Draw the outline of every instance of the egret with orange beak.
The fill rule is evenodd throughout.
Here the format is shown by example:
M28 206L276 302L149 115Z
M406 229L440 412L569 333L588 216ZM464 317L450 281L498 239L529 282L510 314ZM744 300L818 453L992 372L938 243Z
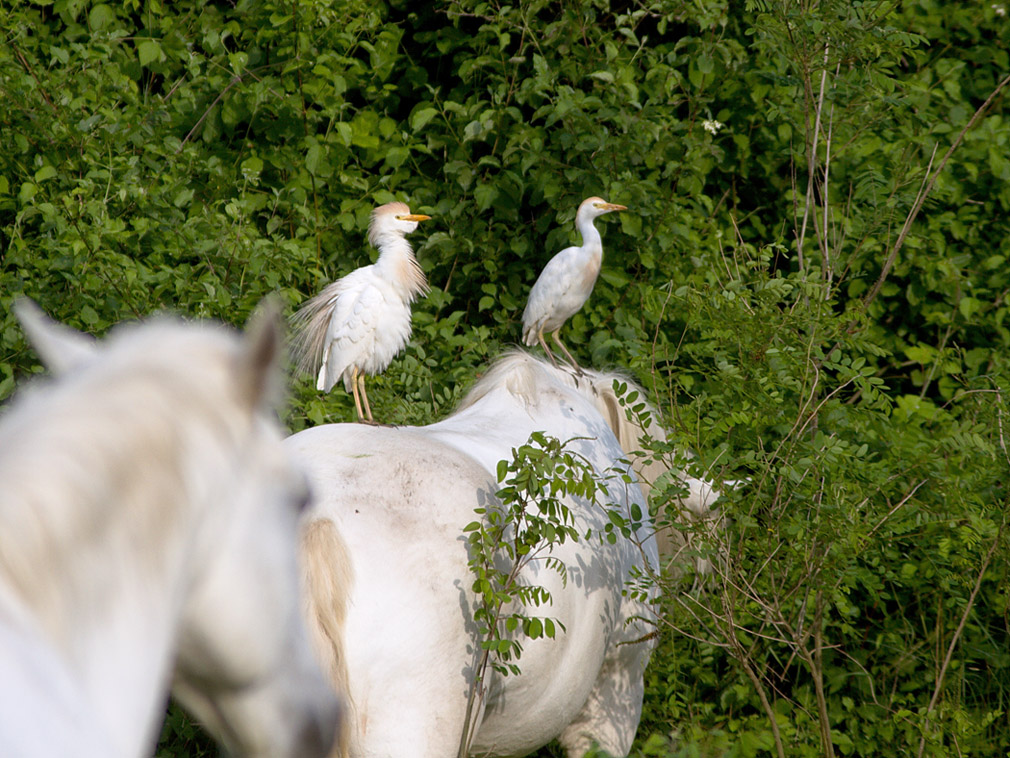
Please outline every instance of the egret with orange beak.
M354 395L358 420L375 424L365 389L365 375L381 374L406 344L412 332L410 306L415 299L429 290L426 278L405 236L416 230L418 223L430 219L428 215L411 213L409 207L400 201L379 206L372 212L368 233L369 242L380 251L376 263L357 269L329 285L301 307L295 316L296 328L295 344L301 370L311 373L318 371L317 389L328 393L341 377L345 388Z
M608 202L598 197L590 197L581 203L576 215L575 224L582 237L583 245L565 248L549 260L531 290L523 316L523 336L525 344L532 346L539 342L555 366L558 365L544 338L544 332L550 332L572 366L581 373L579 366L559 337L559 330L570 317L580 310L592 292L601 268L603 251L601 237L594 225L594 219L611 212L628 210L625 206Z

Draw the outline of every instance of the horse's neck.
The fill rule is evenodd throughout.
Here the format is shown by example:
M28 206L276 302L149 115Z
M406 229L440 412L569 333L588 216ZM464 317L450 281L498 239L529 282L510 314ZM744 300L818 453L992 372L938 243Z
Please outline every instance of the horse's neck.
M60 611L70 632L59 643L74 672L78 674L87 699L104 731L113 737L119 756L141 756L154 744L158 717L163 713L163 701L170 684L176 635L185 595L182 579L185 575L185 546L180 536L169 528L156 560L138 554L144 547L134 543L128 530L113 528L95 548L80 552L80 558L66 568L89 575L101 589L88 595L87 588L80 589L71 596L63 595Z
M135 445L136 459L130 466L105 464L108 470L90 471L99 482L80 483L85 465L67 473L67 467L46 462L67 460L66 450L54 449L51 457L25 458L36 466L0 465L5 477L0 529L9 529L7 541L0 545L5 559L0 566L0 580L9 584L84 695L85 707L115 745L115 756L142 756L153 744L157 723L170 682L176 635L189 583L194 515L177 505L187 484L177 473L192 468L166 450L147 448L128 438L119 444ZM18 533L25 535L20 546L11 537ZM68 431L68 445L81 445Z
M84 687L106 730L113 735L124 756L141 756L153 746L166 692L170 687L178 620L182 611L182 591L165 577L145 577L140 574L122 578L110 592L115 593L116 601L105 608L104 616L78 628L75 633L73 660L83 673Z
M55 634L18 596L4 591L0 623L6 624L2 638L25 641L16 657L21 676L14 672L14 679L36 684L16 694L7 691L11 684L9 667L1 665L8 685L0 685L0 701L10 695L46 704L46 717L53 728L79 734L81 743L73 754L138 758L154 745L155 731L169 684L175 623L181 604L181 592L149 573L141 573L129 562L117 559L124 542L121 535L111 535L96 549L81 549L80 559L66 565L69 571L90 572L101 589L85 599L73 591L75 580L62 576L52 577L49 583L71 592L60 592L58 614L64 618L65 628ZM21 724L15 733L54 748L45 732L32 738L30 725ZM33 713L30 705L13 712ZM104 567L100 575L94 574L98 566Z
M71 755L81 758L105 758L119 754L113 747L113 742L91 711L88 699L77 677L54 648L49 645L25 605L6 587L0 584L0 672L0 727L5 753L12 756Z

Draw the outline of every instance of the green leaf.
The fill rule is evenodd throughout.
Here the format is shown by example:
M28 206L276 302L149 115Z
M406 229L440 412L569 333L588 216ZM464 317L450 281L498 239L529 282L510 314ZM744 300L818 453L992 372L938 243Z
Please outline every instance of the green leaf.
M931 363L935 360L937 352L935 348L927 345L919 345L907 347L904 352L910 360L926 365Z
M80 310L80 317L83 322L90 327L94 327L100 320L98 313L89 305L84 305Z
M143 66L147 66L154 62L162 60L163 55L162 48L158 41L152 40L146 40L141 42L137 46L140 64Z
M543 627L542 622L537 618L535 617L528 620L524 630L527 636L533 639L537 639L543 635Z
M102 31L115 23L116 19L114 11L106 4L98 4L93 6L88 15L88 19L89 25L92 31Z
M306 151L305 166L309 173L320 176L329 175L330 168L325 158L325 152L323 147L317 142L312 142Z
M263 161L258 156L251 156L242 161L241 168L243 176L249 179L253 179L258 178L263 169L264 165Z
M971 319L973 315L982 310L985 304L980 299L968 296L964 296L958 302L958 309L965 319Z
M397 146L389 149L386 154L385 159L385 164L389 167L395 169L404 163L410 157L410 151L408 147Z
M24 204L29 202L36 194L38 190L38 186L32 182L23 182L19 190L18 197L19 202Z
M45 165L35 172L34 178L36 182L42 182L57 175L57 171L56 168L50 165Z
M410 127L413 132L418 132L424 128L434 117L438 115L438 111L435 108L427 107L415 111L410 118Z
M484 211L488 209L497 199L499 195L498 190L493 186L489 184L479 184L474 190L474 198L477 204L479 210Z

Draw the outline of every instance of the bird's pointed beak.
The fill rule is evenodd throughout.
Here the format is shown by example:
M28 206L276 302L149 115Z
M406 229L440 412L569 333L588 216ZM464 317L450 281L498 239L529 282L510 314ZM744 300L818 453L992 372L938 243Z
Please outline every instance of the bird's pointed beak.
M422 214L406 214L404 215L398 215L397 219L401 220L417 222L428 220L432 217Z
M609 211L622 211L627 210L627 207L623 205L612 203L606 203L602 204L602 209Z

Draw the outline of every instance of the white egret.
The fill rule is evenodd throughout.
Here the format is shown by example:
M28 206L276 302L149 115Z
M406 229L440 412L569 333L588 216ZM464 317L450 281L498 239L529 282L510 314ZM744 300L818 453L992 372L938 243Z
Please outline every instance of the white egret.
M531 290L523 316L523 336L525 344L532 346L539 342L554 365L558 365L543 336L546 331L552 333L555 341L575 369L579 370L578 364L559 338L559 331L566 321L580 309L591 294L601 268L603 251L601 237L594 225L595 218L610 212L628 210L625 206L608 202L598 197L589 197L581 203L576 215L575 224L582 237L583 243L580 247L569 247L556 254L545 266Z
M365 388L364 376L382 372L407 343L412 331L410 305L420 295L429 291L426 278L405 237L431 216L411 213L406 203L394 202L377 207L372 213L368 233L369 242L380 251L376 263L357 269L328 286L301 307L295 316L297 332L296 345L301 370L314 373L318 370L317 390L329 392L339 378L343 378L345 390L353 394L359 421L374 423Z

